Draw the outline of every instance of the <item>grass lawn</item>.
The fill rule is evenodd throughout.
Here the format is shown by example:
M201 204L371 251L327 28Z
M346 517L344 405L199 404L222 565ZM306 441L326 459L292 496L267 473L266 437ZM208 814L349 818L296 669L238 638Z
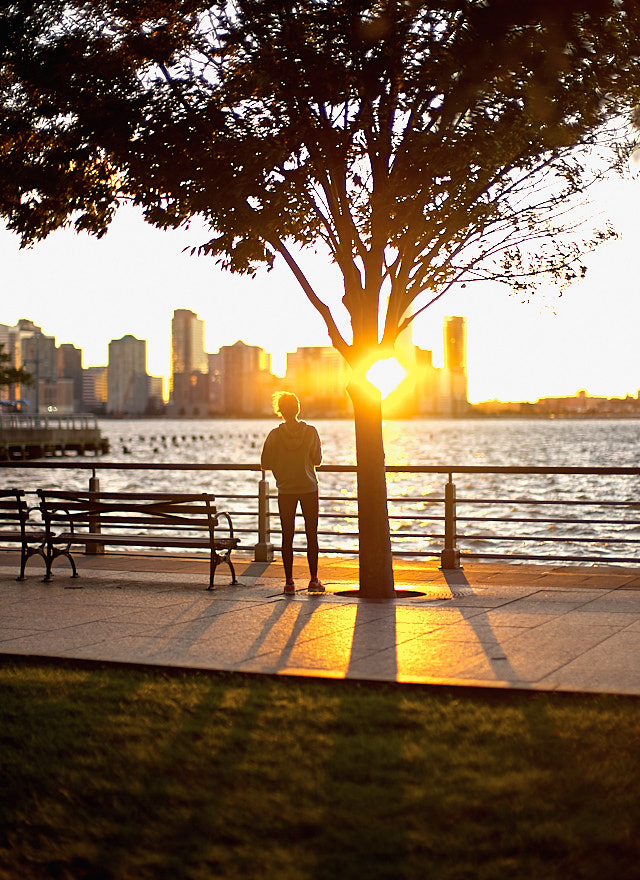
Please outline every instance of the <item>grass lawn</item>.
M181 880L185 878L276 878L280 880L438 878L567 880L640 877L640 701L626 698L468 694L400 686L157 672L4 661L0 666L0 879L56 878L74 880Z

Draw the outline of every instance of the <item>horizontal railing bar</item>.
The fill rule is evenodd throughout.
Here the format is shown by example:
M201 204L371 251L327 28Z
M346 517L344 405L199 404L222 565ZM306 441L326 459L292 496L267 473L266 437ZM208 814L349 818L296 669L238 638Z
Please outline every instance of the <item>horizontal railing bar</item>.
M576 524L576 519L552 517L548 518L515 517L482 517L482 522L508 523L534 523L543 525L550 524ZM399 515L392 514L388 517L390 521L425 522L442 522L446 517L439 515L417 515L413 514ZM604 524L611 525L640 526L640 520L633 520L589 518L588 523L600 525ZM330 513L320 510L319 519L335 519L346 520L359 518L357 513ZM234 516L256 517L256 511L246 510L232 510ZM463 516L457 516L457 522L477 522L479 517ZM302 521L303 515L299 510L295 517ZM273 518L277 517L277 513L273 512L269 515ZM584 526L584 521L579 522Z
M435 504L444 502L444 497L440 496L433 496L422 495L418 496L388 496L386 500L390 503L422 503ZM321 498L328 501L337 502L352 503L357 502L357 495L346 495L335 496L322 494Z
M413 521L426 521L424 522L441 521L445 517L438 515L420 515L408 514L404 515L398 514L388 516L388 520ZM320 510L319 517L327 519L358 519L358 513L328 513ZM298 518L302 517L302 513L296 513ZM471 518L471 521L475 521L476 518ZM322 501L322 496L320 500Z
M480 504L504 504L543 505L570 506L585 506L598 507L613 506L640 507L640 502L628 500L606 501L591 501L567 499L559 500L535 499L525 499L517 498L504 498L500 499L484 498L457 498L458 505L465 504L473 505Z
M540 543L561 543L565 544L580 543L610 544L614 543L635 544L640 544L640 539L621 537L603 536L599 537L514 535L469 535L457 533L457 538L459 542L468 541L534 541ZM417 534L413 532L397 532L391 531L391 540L403 539L443 539L444 535L441 533L421 532ZM235 532L245 534L254 534L256 529L238 527L234 529ZM339 536L354 538L358 537L358 533L351 531L341 531ZM318 536L335 536L335 531L318 530ZM273 535L281 535L281 530L275 527L270 530Z
M414 533L396 532L398 533L391 532L391 541L402 539L414 539L417 537ZM428 533L424 532L420 534L420 538L436 539L440 540L444 539L444 533Z
M534 541L541 543L562 543L566 544L579 543L593 543L606 544L613 543L640 544L640 539L625 537L612 537L608 536L592 537L568 536L561 536L495 535L468 535L457 533L456 537L458 541Z
M483 504L524 505L586 506L597 507L635 507L640 508L640 502L632 501L587 501L567 499L561 500L535 500L512 498L504 499L458 499L458 504L477 505ZM227 500L257 500L257 494L215 494L216 501ZM427 513L423 515L414 515L390 514L390 519L396 518L413 519L442 519L438 516ZM338 500L355 504L357 497L335 499L330 496L320 495L320 503ZM387 499L396 503L423 503L425 499L419 497L415 499ZM344 517L357 516L357 513L326 513L320 512L324 516ZM494 521L511 521L516 522L539 521L534 519L518 519L514 518L504 519L499 518ZM569 522L574 520L555 519L549 518L545 522ZM428 503L444 503L444 499L427 499ZM609 521L590 518L590 522L605 523ZM459 520L466 518L458 515ZM277 495L272 495L275 502ZM34 489L30 494L36 494ZM483 521L489 519L483 516ZM472 516L466 519L474 519Z
M232 513L234 517L238 516L257 517L257 511L246 511L228 510L227 513Z
M571 474L619 475L640 476L640 467L621 467L599 466L594 467L546 466L436 465L385 465L386 473L428 473L452 475L457 474ZM0 461L0 467L11 468L51 469L112 470L190 470L215 471L246 471L261 472L262 468L259 463L214 464L158 462L104 462L94 459L90 461L61 461L57 458L54 462L44 461ZM331 465L319 465L317 471L331 473L357 473L356 465Z
M561 555L551 554L543 555L537 554L509 553L507 559L520 559L544 561L548 561L551 559L561 561L571 561L585 563L591 562L604 563L608 564L613 562L638 564L639 561L637 557L598 556L570 555ZM488 558L505 559L505 554L486 552L468 552L460 550L460 556L467 559L478 558Z
M243 471L262 472L259 464L211 464L189 463L149 462L104 462L94 459L87 461L63 461L56 459L52 461L25 461L21 460L1 461L0 468L50 469L105 470L117 470L124 471L128 470L209 471Z
M599 519L589 518L587 521L568 518L547 518L543 519L537 518L497 517L483 517L481 518L481 522L516 523L563 524L574 524L578 522L583 526L586 522L589 524L620 524L628 526L640 526L640 520L606 519ZM479 518L467 516L456 516L457 522L477 522ZM427 519L436 519L439 517L431 517Z

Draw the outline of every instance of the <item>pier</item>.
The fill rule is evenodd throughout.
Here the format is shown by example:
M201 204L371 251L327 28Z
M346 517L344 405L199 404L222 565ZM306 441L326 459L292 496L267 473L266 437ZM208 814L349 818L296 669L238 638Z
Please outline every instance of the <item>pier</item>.
M0 461L27 460L73 453L80 456L88 452L96 454L109 452L109 441L101 435L95 416L74 414L64 415L49 415L12 413L8 414L0 413Z

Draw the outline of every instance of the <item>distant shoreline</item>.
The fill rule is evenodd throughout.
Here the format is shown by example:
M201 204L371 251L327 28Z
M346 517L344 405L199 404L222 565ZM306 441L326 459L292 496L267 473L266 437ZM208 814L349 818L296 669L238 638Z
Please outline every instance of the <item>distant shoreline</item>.
M448 421L452 422L473 421L512 421L516 420L537 421L610 421L623 420L628 421L640 419L640 413L548 413L519 413L489 414L472 412L460 416L432 415L397 416L383 417L383 421L411 422L430 421ZM158 415L143 415L119 417L106 415L96 415L97 420L113 423L124 421L156 422L169 421L178 423L236 421L272 421L277 417L268 414L246 415L185 416L181 417ZM332 416L320 413L308 412L303 414L303 418L327 421L353 421L353 415Z

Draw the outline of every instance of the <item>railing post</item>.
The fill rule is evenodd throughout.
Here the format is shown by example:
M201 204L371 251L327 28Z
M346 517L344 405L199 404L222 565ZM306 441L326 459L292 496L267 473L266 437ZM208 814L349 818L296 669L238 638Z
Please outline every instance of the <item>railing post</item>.
M89 517L89 530L93 533L101 533L101 528L100 517L98 513ZM91 555L104 554L105 550L104 544L92 544L85 545L85 553ZM89 492L100 492L99 480L94 469L91 477L89 481Z
M450 472L448 481L445 487L445 526L444 547L441 553L441 569L460 569L460 557L458 549L456 547L456 489Z
M262 471L262 477L259 483L258 502L258 542L254 548L254 561L265 562L269 562L273 560L274 556L274 548L270 541L270 511L269 507L270 493L270 487L264 471Z

